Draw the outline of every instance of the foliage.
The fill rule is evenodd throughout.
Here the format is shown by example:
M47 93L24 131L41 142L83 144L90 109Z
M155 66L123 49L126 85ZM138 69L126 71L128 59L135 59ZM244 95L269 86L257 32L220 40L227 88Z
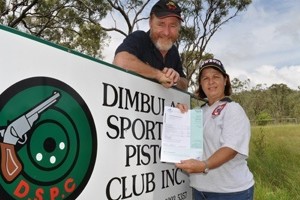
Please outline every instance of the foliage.
M266 152L267 143L266 140L266 135L265 131L261 126L259 130L259 131L256 135L256 137L252 138L253 152L254 150L255 155L256 155L260 158L264 156L265 156Z
M5 10L5 4L6 4L5 0L0 0L0 13L3 13Z
M272 100L271 103L272 112L275 118L278 118L282 116L289 116L289 112L287 98L292 92L293 91L284 84L273 84L273 85L269 87L269 94Z
M237 93L245 90L248 90L250 86L250 79L249 79L242 81L237 78L235 78L231 80L231 84L233 92L233 93Z
M262 85L258 85L249 90L239 90L241 91L232 95L233 100L241 104L241 105L245 110L247 114L251 121L260 121L260 125L264 125L263 122L267 123L266 122L271 119L276 122L280 122L282 118L292 118L296 122L300 120L300 107L299 103L300 95L300 90L294 90L290 89L287 85L283 84L274 84L269 87L263 88Z
M237 79L231 81L232 85L238 92L232 94L231 97L234 101L238 102L244 109L253 125L267 125L271 123L276 124L284 122L300 123L300 106L299 102L300 96L300 90L293 90L289 88L284 84L274 84L269 87L264 86L266 85L259 84L251 89L247 86L246 88L244 84L248 85L248 80L243 82ZM204 101L196 97L192 96L191 107L193 108L197 106L202 105ZM239 86L235 88L234 85Z
M191 108L198 108L205 104L207 102L203 99L200 99L195 96L194 95L191 99Z
M268 122L272 120L272 119L271 115L265 112L261 112L256 118L256 120L258 123L256 124L260 125L264 125L268 124Z
M103 28L108 32L113 31L117 32L121 34L125 37L135 30L135 28L139 30L139 26L138 23L145 20L149 18L149 13L145 14L144 10L150 2L150 0L143 1L139 0L118 0L120 1L107 0L111 7L111 11L110 13L111 17L114 22L110 27ZM118 27L117 24L116 13L120 14L124 21L127 26L127 32L124 31L123 27Z
M73 1L65 0L47 0L43 1L33 0L12 0L7 3L4 1L0 1L0 23L34 35L53 42L89 55L94 57L101 58L101 50L104 46L109 38L106 32L104 31L99 23L101 19L105 17L109 8L109 6L105 0L77 0Z

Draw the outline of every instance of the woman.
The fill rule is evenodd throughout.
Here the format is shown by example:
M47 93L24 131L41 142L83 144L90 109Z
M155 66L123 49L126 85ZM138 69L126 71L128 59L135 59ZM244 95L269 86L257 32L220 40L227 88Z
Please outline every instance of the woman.
M253 176L247 165L247 160L249 152L249 145L251 133L250 130L250 122L243 109L239 104L230 100L231 88L230 79L224 68L222 63L216 59L209 59L204 62L199 70L199 89L196 91L200 98L207 98L207 103L202 107L203 111L203 157L202 161L193 159L183 160L175 166L190 174L190 184L193 189L193 195L195 200L247 200L253 199L254 187L254 181ZM178 104L177 107L183 112L187 111L187 106L183 104Z

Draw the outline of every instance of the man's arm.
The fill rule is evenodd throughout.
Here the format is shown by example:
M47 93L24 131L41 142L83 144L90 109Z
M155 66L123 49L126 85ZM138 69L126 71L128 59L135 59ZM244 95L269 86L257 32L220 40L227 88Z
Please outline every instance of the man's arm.
M186 78L182 77L180 77L177 83L176 87L182 90L187 91L188 85L188 80Z
M145 63L140 60L135 56L127 52L123 51L118 53L117 53L114 58L113 63L114 64L127 70L132 71L141 75L148 78L157 80L160 84L161 83L164 87L169 88L173 86L173 81L167 77L165 75L163 72Z

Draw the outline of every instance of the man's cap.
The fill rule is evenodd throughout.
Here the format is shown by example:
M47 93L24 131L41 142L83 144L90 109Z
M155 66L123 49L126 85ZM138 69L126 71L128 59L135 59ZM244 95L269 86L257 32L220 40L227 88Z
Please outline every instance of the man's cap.
M209 60L205 60L202 64L199 69L199 74L201 74L202 70L208 67L212 67L215 68L221 72L222 74L227 75L226 71L221 61L217 59L207 59Z
M155 14L155 16L159 18L172 17L172 16L175 17L179 18L182 22L183 20L181 16L181 9L178 5L178 4L171 0L160 0L152 7L151 12L151 14Z

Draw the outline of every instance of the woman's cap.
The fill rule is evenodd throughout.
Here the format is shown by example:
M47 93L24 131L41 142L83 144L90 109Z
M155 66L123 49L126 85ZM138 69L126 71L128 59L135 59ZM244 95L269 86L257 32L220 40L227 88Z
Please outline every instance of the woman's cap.
M217 59L207 59L209 60L205 60L202 64L199 69L199 74L201 74L202 70L208 67L212 67L217 69L222 73L225 75L227 75L226 71L221 61Z
M174 1L170 0L160 0L152 7L151 12L151 13L155 14L155 16L159 18L172 17L172 16L175 17L179 18L182 22L183 20L181 16L181 9Z

